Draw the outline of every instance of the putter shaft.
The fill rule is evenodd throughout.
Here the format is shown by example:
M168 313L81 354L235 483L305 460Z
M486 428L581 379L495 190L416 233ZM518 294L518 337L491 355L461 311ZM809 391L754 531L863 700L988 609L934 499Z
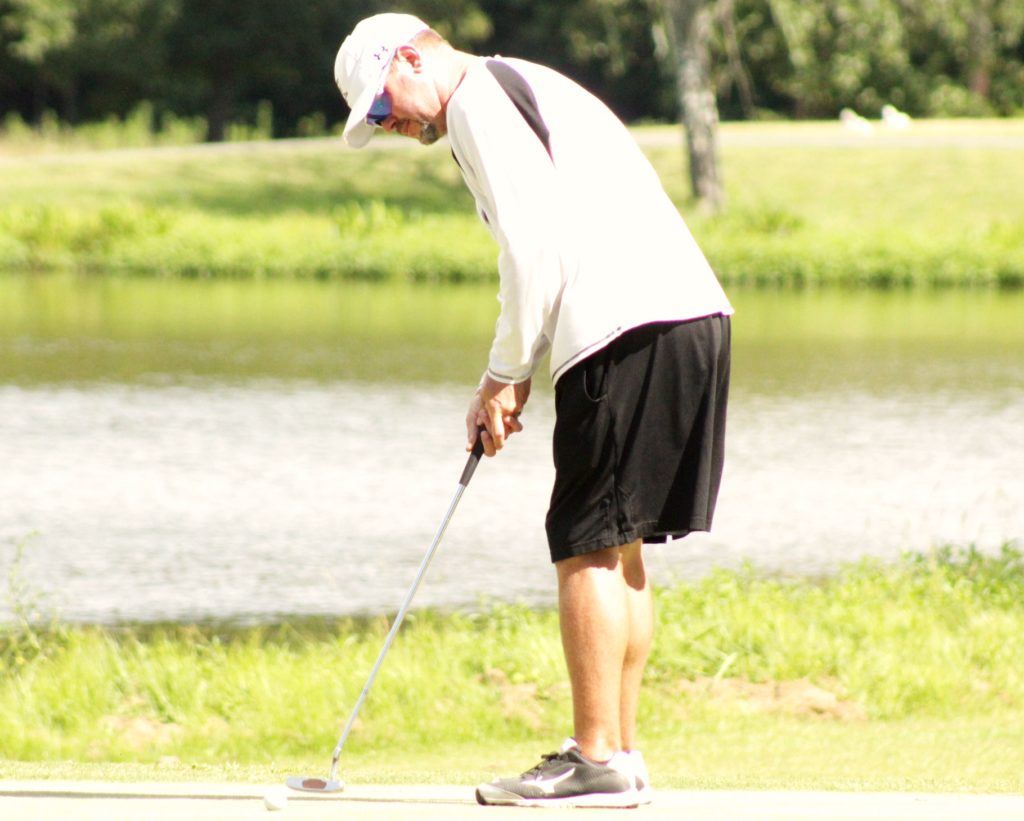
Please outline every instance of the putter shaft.
M430 564L458 504L475 470L483 451L482 438L478 430L477 440L468 459L451 502L427 552L422 560L415 578L405 597L392 625L383 646L341 734L333 753L329 781L336 781L339 761L344 746L356 719L388 651L401 625L422 580Z

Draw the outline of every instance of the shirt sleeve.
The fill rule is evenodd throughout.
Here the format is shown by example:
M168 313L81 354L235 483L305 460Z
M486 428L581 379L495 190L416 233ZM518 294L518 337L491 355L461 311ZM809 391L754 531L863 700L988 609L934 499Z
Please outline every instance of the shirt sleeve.
M478 211L498 243L499 297L501 308L489 357L487 373L497 381L514 384L530 378L550 346L554 316L562 285L562 254L567 237L558 235L565 218L559 212L559 186L553 163L543 144L497 85L484 106L478 94L479 106L470 111L461 105L448 111L449 136L457 162L476 201Z

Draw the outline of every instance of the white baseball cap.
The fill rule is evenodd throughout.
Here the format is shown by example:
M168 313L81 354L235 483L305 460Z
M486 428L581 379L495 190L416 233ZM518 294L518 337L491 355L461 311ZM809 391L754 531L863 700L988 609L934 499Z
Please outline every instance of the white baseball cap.
M383 13L362 19L343 42L337 54L334 69L335 81L351 110L343 132L344 139L352 147L359 148L365 145L373 135L376 128L365 121L375 97L381 92L388 71L397 48L406 44L422 31L429 29L428 25L414 15L394 13Z

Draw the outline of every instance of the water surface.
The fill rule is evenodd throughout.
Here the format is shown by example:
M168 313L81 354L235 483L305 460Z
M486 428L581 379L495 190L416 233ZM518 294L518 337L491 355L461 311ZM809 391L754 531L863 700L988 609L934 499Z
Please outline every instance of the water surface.
M23 544L22 575L68 620L249 618L394 611L452 494L463 462L461 418L484 362L497 307L492 287L426 288L295 282L212 282L0 277L0 559L6 567ZM949 542L990 548L1024 534L1024 297L1018 293L848 293L735 293L734 366L726 473L714 531L647 551L657 581L698 577L713 567L749 563L766 572L819 575L864 555L886 559ZM489 598L545 603L553 600L553 578L543 534L543 517L553 473L550 456L551 394L542 376L524 418L528 430L477 472L418 599L420 605L473 606Z

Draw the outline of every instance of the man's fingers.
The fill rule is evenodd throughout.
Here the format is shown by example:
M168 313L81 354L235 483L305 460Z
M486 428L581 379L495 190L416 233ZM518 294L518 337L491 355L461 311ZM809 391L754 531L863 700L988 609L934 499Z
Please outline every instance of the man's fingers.
M488 421L487 428L491 436L492 442L496 451L501 449L504 445L505 437L505 430L500 409L490 405L486 408L488 412Z
M493 382L488 377L481 385L470 404L470 410L466 417L467 431L467 450L471 450L479 434L486 455L491 456L503 448L508 436L523 431L523 427L518 418L522 404L518 399L517 391L525 389ZM476 433L481 426L487 433ZM529 387L527 383L525 390L527 394Z
M489 457L496 455L497 450L495 446L493 438L489 432L486 429L480 432L484 447L484 454Z
M472 426L473 434L475 444L475 437L479 436L483 444L485 456L494 456L496 452L494 445L493 438L488 430L489 426L489 419L488 412L486 408L481 407L476 410L475 416L467 417L467 423Z

